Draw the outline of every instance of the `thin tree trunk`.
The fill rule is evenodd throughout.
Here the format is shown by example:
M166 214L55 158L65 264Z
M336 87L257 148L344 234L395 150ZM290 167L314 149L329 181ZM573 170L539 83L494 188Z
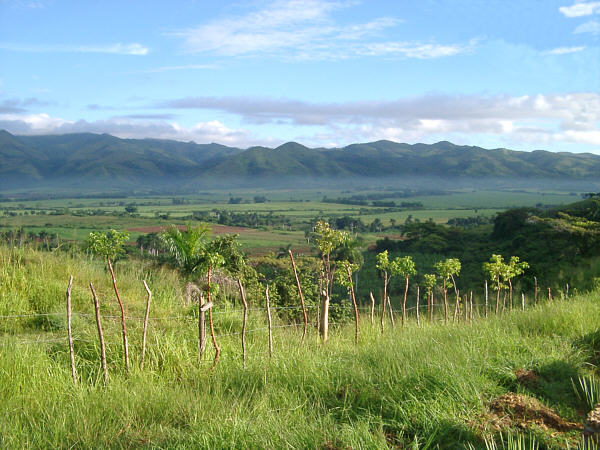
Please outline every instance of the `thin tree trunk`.
M269 356L272 357L273 355L273 347L272 324L272 320L270 308L269 293L269 286L267 285L265 290L266 306L267 315L268 323L268 327L269 349Z
M99 308L99 304L97 296L94 288L92 283L90 283L90 288L92 293L95 311L95 315L100 344L101 354L101 365L103 372L104 382L107 383L108 379L108 375L106 359L106 355L105 346L102 327L101 324L101 318Z
M390 319L393 327L395 327L395 323L394 312L391 304L391 300L389 296L387 298L387 304L388 306Z
M459 307L460 299L460 298L458 294L456 292L456 297L455 308L453 318L453 323L456 323L457 321L457 317L459 313L460 305Z
M72 376L74 385L77 385L77 374L75 364L74 348L73 343L71 325L71 293L73 277L71 274L70 276L66 293L67 324L68 340L72 373Z
M370 311L370 317L371 323L373 326L374 322L374 316L375 304L375 300L372 292L371 291L369 292L371 304Z
M110 258L107 258L108 265L111 275L114 289L120 309L121 313L121 321L122 333L124 352L124 358L126 369L126 373L129 374L129 356L128 349L127 334L125 320L125 315L123 303L120 297L117 286L115 277L114 272Z
M145 280L144 279L143 284L148 295L146 307L143 327L142 344L142 351L141 362L140 367L143 367L144 363L145 356L146 344L147 329L149 317L150 305L152 293L151 293Z
M329 296L326 289L324 289L321 294L322 296L322 304L320 322L320 330L323 343L326 343L328 339L328 323L329 301Z
M509 293L505 292L503 297L502 308L502 314L504 314L506 307L506 302L508 294Z
M212 312L213 308L211 307L209 310L209 324L212 341L215 349L215 356L213 362L213 370L216 366L220 355L221 350L217 342L216 337L214 331L213 316ZM208 288L207 293L207 298L209 305L211 302L211 277L212 267L208 266L207 277Z
M297 288L301 303L303 314L304 322L304 326L301 344L303 345L304 343L307 332L308 320L307 313L303 296L299 279L293 255L291 250L289 250L289 254L293 269L296 282Z
M355 296L354 288L352 280L352 274L349 266L346 266L346 270L348 278L350 285L350 290L353 304L355 320L355 343L358 344L359 326L359 317L358 308Z
M500 304L500 292L501 294L500 283L499 279L498 277L497 284L497 289L496 314L497 315L499 314Z
M403 301L402 314L402 326L406 325L405 324L406 318L406 307L407 297L409 286L409 278L408 275L405 279L405 289Z
M534 276L534 306L537 306L538 298L538 285L537 278L538 277Z
M509 284L509 299L510 311L514 310L513 309L513 291L512 280L510 279L508 280Z
M244 309L243 314L243 320L241 341L243 356L243 363L245 368L246 358L246 343L245 339L246 335L246 329L248 313L248 304L246 298L245 292L242 284L241 279L238 278L237 281Z
M416 313L417 325L420 326L420 317L419 313L420 299L420 288L421 287L417 286L417 290L416 309Z
M447 324L448 320L448 306L447 295L447 291L445 283L445 279L443 284L444 304L444 324Z

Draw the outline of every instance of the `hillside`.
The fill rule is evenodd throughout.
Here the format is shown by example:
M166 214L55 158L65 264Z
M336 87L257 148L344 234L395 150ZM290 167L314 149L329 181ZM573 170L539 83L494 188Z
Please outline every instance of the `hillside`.
M241 309L218 298L215 303L215 328L223 352L217 368L211 371L212 346L199 363L196 356L197 323L193 316L196 307L183 307L182 282L174 272L138 261L120 262L115 267L126 309L132 373L126 377L123 363L117 307L103 262L83 256L0 247L0 314L0 445L4 448L114 447L273 448L455 448L485 448L484 439L499 441L500 432L519 432L535 438L545 448L576 447L589 406L575 395L579 378L595 374L600 349L598 292L547 303L544 299L534 308L529 295L527 309L485 319L478 309L474 322L444 325L439 319L432 324L423 317L419 327L412 313L405 327L389 325L382 336L378 322L372 327L366 314L361 317L360 343L354 344L353 325L334 326L329 343L324 347L311 326L305 346L298 345L301 330L287 324L275 313L274 354L269 358L263 298L251 297L247 364L242 366L240 345ZM64 319L64 293L69 274L74 274L73 294L75 358L80 383L73 387ZM89 282L93 282L100 299L109 373L108 385L103 384ZM140 369L141 325L145 303L142 275L153 291L151 318L145 366Z
M120 139L109 135L81 134L42 136L15 136L0 130L0 188L9 189L15 187L57 183L76 185L82 181L90 183L107 181L146 186L169 182L173 184L200 183L204 180L228 180L290 177L348 179L352 177L364 177L397 179L410 176L462 179L514 178L575 180L596 179L600 176L600 156L588 154L554 153L544 151L524 152L502 149L487 150L479 147L459 146L444 141L433 144L404 144L386 141L350 145L344 148L312 149L291 141L276 148L253 147L245 150L216 144L200 144L150 139Z

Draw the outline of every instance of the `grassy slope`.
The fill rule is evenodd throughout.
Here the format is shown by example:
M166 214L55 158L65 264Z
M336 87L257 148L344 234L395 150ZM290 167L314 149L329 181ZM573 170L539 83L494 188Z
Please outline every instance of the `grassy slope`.
M139 370L140 321L128 320L134 371L128 379L123 374L117 320L104 319L111 380L106 388L99 382L98 351L92 318L76 315L74 322L77 363L82 382L75 389L71 383L65 332L56 318L50 331L39 330L39 323L30 318L0 320L0 447L127 447L145 444L158 447L257 448L345 448L377 448L416 441L458 449L468 442L483 447L479 428L489 400L509 390L533 395L568 419L581 422L585 407L574 397L570 379L592 371L600 317L597 293L469 325L424 324L420 329L411 321L405 329L388 327L385 336L364 321L359 346L353 344L353 326L335 328L328 346L321 346L312 328L305 348L298 346L299 333L292 328L276 328L274 357L269 360L265 332L249 333L249 359L245 370L240 362L239 335L222 336L223 356L215 372L210 372L211 348L200 366L196 359L196 332L194 320L158 320L151 324L146 368ZM93 311L86 284L92 280L99 290L105 316L116 312L106 273L99 261L0 248L0 314L62 311L68 273L75 274L74 309L79 314ZM181 304L181 289L174 273L145 266L117 264L117 276L130 316L141 316L145 297L139 279L146 278L154 292L152 316L179 316L189 313ZM218 334L239 331L240 314L218 305L215 317ZM536 388L526 388L516 383L514 371L519 368L535 369L541 378ZM261 328L264 323L262 311L252 311L249 329ZM563 432L554 436L537 429L539 437L549 443L565 442ZM30 344L35 340L58 341Z

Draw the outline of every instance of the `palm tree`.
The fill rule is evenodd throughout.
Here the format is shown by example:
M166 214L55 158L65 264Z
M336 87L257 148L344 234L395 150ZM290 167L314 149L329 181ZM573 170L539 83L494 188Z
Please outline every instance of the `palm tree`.
M191 279L204 260L204 251L206 244L206 238L211 229L205 223L194 226L188 223L185 232L181 232L177 226L173 225L169 226L161 235L162 240L173 255L182 273L186 278Z

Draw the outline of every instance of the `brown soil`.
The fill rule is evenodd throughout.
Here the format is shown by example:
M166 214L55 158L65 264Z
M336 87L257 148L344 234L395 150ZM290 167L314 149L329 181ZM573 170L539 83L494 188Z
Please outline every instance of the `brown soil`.
M583 430L583 425L579 423L569 422L560 417L556 412L544 405L534 398L525 395L512 393L507 393L493 400L489 406L489 412L485 418L485 423L479 427L500 431L506 428L515 428L527 429L533 426L543 429L563 432L577 430Z
M515 374L517 382L526 387L535 387L539 383L540 377L537 373L532 370L520 369L515 370Z

